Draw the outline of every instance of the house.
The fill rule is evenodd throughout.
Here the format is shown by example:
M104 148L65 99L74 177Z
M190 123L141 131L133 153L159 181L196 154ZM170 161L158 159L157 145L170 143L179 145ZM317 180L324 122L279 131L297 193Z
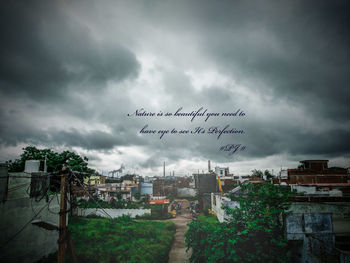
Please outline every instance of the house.
M100 175L92 175L88 177L85 177L84 180L84 184L86 184L90 186L93 186L99 184L105 184L106 178L106 176Z
M220 167L216 166L215 168L215 172L218 178L220 178L220 180L222 187L223 191L226 192L233 189L236 184L238 184L238 180L236 180L240 177L233 176L235 175L229 173L229 167Z
M283 180L288 184L307 184L328 183L347 183L349 178L347 171L347 169L341 168L328 168L328 160L303 160L297 169L287 169L288 175L287 179Z
M115 183L103 184L95 185L96 194L102 199L105 201L110 201L111 198L120 198L123 200L131 201L132 200L132 196L137 192L138 192L138 184L134 183L130 183L132 182L126 180L120 183Z

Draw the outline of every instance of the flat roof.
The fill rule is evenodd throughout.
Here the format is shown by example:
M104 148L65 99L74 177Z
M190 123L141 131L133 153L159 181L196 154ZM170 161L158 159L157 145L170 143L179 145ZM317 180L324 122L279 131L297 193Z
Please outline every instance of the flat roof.
M327 162L330 160L301 160L303 161L299 161L302 162Z

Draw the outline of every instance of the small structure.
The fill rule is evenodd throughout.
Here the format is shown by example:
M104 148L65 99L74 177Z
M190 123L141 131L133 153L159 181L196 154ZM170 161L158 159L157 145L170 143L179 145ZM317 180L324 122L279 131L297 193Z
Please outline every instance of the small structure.
M149 204L151 205L151 216L152 214L153 209L153 205L162 205L161 210L161 217L165 216L164 215L164 210L165 210L167 214L168 210L168 207L170 203L170 200L168 199L159 199L157 200L149 200ZM163 207L164 204L166 209L164 209L164 205Z
M152 196L153 194L153 183L148 183L140 182L138 188L140 194L143 195L148 195Z
M124 181L121 183L117 183L103 184L95 185L95 188L97 195L101 198L106 201L110 201L111 198L120 196L122 200L127 200L131 201L132 197L138 190L138 184L132 183L126 182L128 181Z
M105 184L106 178L106 176L98 175L91 175L91 176L84 178L84 183L90 186L92 186L101 184Z

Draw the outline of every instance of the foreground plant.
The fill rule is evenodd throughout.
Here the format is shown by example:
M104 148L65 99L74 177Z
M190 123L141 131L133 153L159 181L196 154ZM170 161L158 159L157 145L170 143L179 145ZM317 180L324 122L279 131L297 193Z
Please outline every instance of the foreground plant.
M238 206L234 208L224 207L227 217L226 222L213 224L206 221L198 220L189 224L189 228L186 234L186 241L188 248L192 248L191 262L288 262L286 255L287 241L284 237L282 219L285 212L290 205L288 198L293 194L289 190L267 183L263 184L248 184L240 185L241 189L240 194L236 195L231 194L227 196L233 201L237 202Z

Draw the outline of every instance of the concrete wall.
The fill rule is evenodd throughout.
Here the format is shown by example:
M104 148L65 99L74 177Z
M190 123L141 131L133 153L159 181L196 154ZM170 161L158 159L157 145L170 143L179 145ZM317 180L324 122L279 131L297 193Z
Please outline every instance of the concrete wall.
M0 164L0 198L0 202L4 202L7 198L8 178L6 177L8 176L7 167L5 164Z
M291 204L291 206L289 210L293 213L331 213L333 219L336 218L345 218L350 216L350 206L346 203L322 203L300 202L296 202Z
M232 208L239 207L239 206L238 202L232 201L228 198L222 195L223 194L218 194L212 193L211 196L211 203L212 211L215 212L219 221L220 222L224 222L227 218L227 216L224 209L223 210L223 206L228 206L226 207Z
M343 233L350 233L350 206L346 203L320 203L300 202L296 202L291 204L290 211L293 213L328 213L332 214L333 228L334 233L343 235Z
M126 215L130 215L133 219L136 215L141 216L145 214L149 214L151 213L151 209L104 209L99 209L89 208L85 209L81 208L78 208L77 213L78 216L99 215L98 216L110 218L109 217L106 213L107 213L113 218L122 217L120 216ZM104 213L103 210L105 211Z
M37 203L33 198L18 198L16 199L11 199L0 205L0 227L1 231L0 240L0 247L4 244L27 223L29 223L13 240L8 243L0 250L2 262L21 262L26 263L35 262L45 256L58 250L58 246L57 242L58 238L58 231L54 230L52 231L46 230L29 222L40 221L47 222L58 226L58 222L59 218L58 214L50 213L46 206L37 217L33 218L35 214L39 212L41 208L47 205L45 198ZM59 212L59 204L54 197L50 203L50 210L53 212Z
M194 174L195 182L196 189L198 189L198 194L201 195L204 193L212 193L217 191L217 179L215 174Z
M343 192L337 189L333 189L329 191L317 191L316 186L307 186L291 185L291 189L294 190L295 190L299 193L304 193L309 195L313 195L334 196L343 196Z

